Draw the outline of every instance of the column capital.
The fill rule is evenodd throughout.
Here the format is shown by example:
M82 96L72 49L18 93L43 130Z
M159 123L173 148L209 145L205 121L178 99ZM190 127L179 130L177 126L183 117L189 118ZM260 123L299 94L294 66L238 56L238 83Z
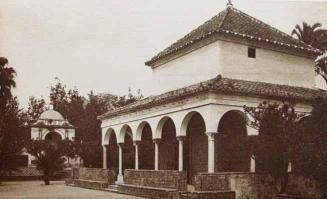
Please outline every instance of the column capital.
M178 141L184 141L186 138L186 136L180 136L176 137Z
M140 141L133 141L133 145L136 146L140 144L142 142Z
M209 140L214 140L215 136L216 135L219 133L215 132L206 132L207 135Z
M159 143L161 139L155 138L157 139L153 139L153 143L158 144L159 144Z
M119 147L122 147L124 143L117 143L118 148Z

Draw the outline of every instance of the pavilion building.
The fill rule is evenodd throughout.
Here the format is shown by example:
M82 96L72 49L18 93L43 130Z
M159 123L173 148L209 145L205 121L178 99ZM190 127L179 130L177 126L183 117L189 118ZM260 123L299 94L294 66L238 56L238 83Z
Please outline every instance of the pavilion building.
M244 105L256 107L264 101L271 102L291 101L296 103L296 111L306 113L312 109L311 103L315 98L326 96L326 92L316 87L315 58L323 53L319 50L302 42L279 30L239 10L228 4L227 8L146 62L147 66L151 67L153 74L153 95L131 104L99 116L102 123L103 168L112 168L111 164L117 159L111 151L118 150L119 169L117 182L121 184L132 182L126 176L130 177L130 173L124 173L124 169L133 169L133 172L148 170L154 171L177 171L186 173L186 180L187 184L196 186L197 180L202 179L202 183L217 181L224 172L239 172L251 174L261 171L260 165L256 165L256 157L252 147L253 140L260 136L257 130L248 125L252 118L247 117L243 111ZM125 155L126 147L134 151L134 165L125 166ZM237 197L240 198L241 191L234 187ZM200 175L214 177L208 179Z

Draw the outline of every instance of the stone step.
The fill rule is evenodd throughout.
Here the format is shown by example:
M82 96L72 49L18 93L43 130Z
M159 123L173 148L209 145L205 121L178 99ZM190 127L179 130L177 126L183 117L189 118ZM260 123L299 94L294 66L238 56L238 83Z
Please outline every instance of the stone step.
M118 185L109 185L105 188L104 189L104 190L112 192L118 192Z

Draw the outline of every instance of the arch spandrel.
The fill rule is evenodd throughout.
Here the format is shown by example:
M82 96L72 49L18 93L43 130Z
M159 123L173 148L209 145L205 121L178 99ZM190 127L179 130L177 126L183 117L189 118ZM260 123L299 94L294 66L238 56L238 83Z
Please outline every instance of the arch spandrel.
M151 131L151 135L153 139L153 129L151 124L147 121L143 121L139 123L134 134L133 133L134 137L133 140L136 141L141 141L142 137L143 130L146 125L149 125Z
M104 145L108 145L110 144L109 140L110 142L110 136L111 138L112 134L116 134L114 135L117 136L116 133L116 131L112 128L105 128L107 129L103 129L103 133L104 131L103 136L102 143L103 147Z
M191 111L184 114L185 115L181 118L183 118L181 124L179 125L180 129L177 133L177 137L182 137L186 136L187 128L189 124L190 121L194 115L199 114L202 118L204 121L205 122L204 118L200 112L196 111ZM204 124L205 126L207 125L205 124Z
M123 143L125 142L125 138L126 132L133 140L133 134L131 126L127 124L123 124L125 125L121 125L117 139L117 143Z

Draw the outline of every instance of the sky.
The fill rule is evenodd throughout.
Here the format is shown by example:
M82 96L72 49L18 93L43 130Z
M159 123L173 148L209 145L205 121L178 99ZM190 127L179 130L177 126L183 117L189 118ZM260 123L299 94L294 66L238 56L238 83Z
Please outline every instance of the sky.
M135 92L138 88L146 96L151 94L152 70L143 63L165 48L226 8L227 0L102 0L10 0L0 0L0 56L7 57L11 66L17 70L17 87L13 93L17 95L22 108L27 106L29 96L42 97L48 100L50 86L54 84L56 76L70 88L76 87L84 96L92 90L96 93L108 92L121 95L126 94L131 87ZM297 1L275 0L233 0L234 7L287 33L291 32L295 25L305 21L309 23L320 22L327 28L327 1Z

